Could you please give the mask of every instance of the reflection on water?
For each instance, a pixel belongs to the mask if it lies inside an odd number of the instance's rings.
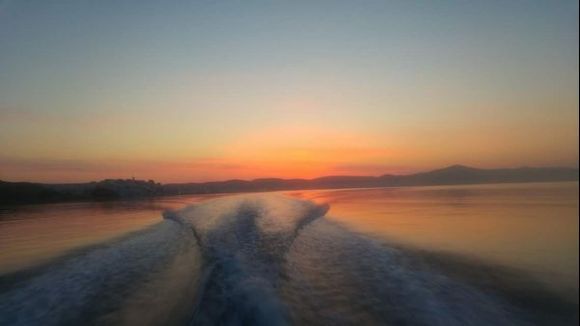
[[[161,212],[166,209],[173,209],[208,198],[215,196],[180,196],[148,200],[68,203],[31,205],[8,206],[0,206],[0,275],[41,263],[63,254],[71,249],[102,242],[156,223],[161,220]]]
[[[47,325],[77,324],[204,325],[229,324],[276,325],[333,325],[337,324],[420,325],[576,325],[578,318],[577,288],[578,254],[578,183],[398,188],[285,192],[329,205],[320,205],[277,194],[251,194],[211,200],[176,211],[166,211],[160,220],[160,211],[215,196],[177,197],[146,201],[24,206],[4,210],[0,233],[3,242],[12,246],[0,263],[10,267],[0,274],[0,324]],[[29,270],[6,274],[10,270],[22,269],[86,244],[102,242],[99,246],[79,251]],[[530,272],[570,296],[550,291],[529,277]],[[103,241],[136,229],[143,229],[114,241]],[[433,251],[457,252],[461,255],[450,255]]]
[[[327,218],[338,221],[350,228],[366,234],[374,234],[389,240],[432,250],[453,252],[523,269],[558,286],[578,291],[578,182],[566,183],[518,184],[424,187],[323,190],[294,191],[283,193],[331,205]],[[184,205],[219,196],[213,195],[171,197],[149,200],[112,202],[72,203],[0,207],[0,275],[43,262],[75,248],[104,241],[159,222],[162,210],[180,208]]]
[[[431,250],[447,251],[480,258],[488,261],[522,269],[558,287],[578,292],[578,182],[563,183],[481,185],[332,190],[293,191],[287,194],[328,204],[332,207],[326,216],[358,231],[377,235],[393,241]]]

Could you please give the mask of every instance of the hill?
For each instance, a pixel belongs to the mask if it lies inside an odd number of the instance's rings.
[[[481,169],[459,165],[454,165],[448,167],[427,172],[405,175],[359,176],[327,176],[311,179],[294,179],[266,178],[251,180],[234,180],[198,183],[190,183],[160,184],[153,181],[110,179],[97,182],[70,184],[48,184],[21,182],[10,182],[0,181],[0,203],[27,203],[96,200],[111,200],[133,198],[142,198],[167,195],[224,193],[311,189],[354,188],[409,186],[446,185],[497,183],[538,182],[578,181],[579,173],[577,168],[535,168],[527,167],[507,169]]]
[[[347,188],[405,186],[473,184],[488,183],[544,182],[567,181],[577,181],[579,174],[577,168],[533,168],[527,167],[508,169],[481,169],[459,165],[454,165],[445,168],[421,173],[406,175],[360,176],[328,176],[311,179],[258,179],[249,181],[241,180],[233,180],[217,182],[169,184],[163,185],[164,194],[190,194],[213,193],[241,192],[287,190],[310,189]]]

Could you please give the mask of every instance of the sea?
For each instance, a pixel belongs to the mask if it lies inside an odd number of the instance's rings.
[[[312,190],[240,194],[189,195],[136,200],[0,206],[0,325],[433,325],[574,325],[578,324],[579,228],[578,182],[539,183]]]

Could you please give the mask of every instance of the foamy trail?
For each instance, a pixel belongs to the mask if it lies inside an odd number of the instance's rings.
[[[23,276],[23,280],[13,282],[0,295],[0,325],[58,325],[98,323],[99,319],[110,315],[119,310],[130,293],[144,284],[186,247],[191,248],[195,243],[190,233],[177,223],[170,221],[163,222],[126,238],[78,253],[42,268],[29,277]]]
[[[477,278],[464,277],[460,274],[471,274],[483,266],[460,263],[460,272],[450,273],[449,265],[443,260],[432,258],[427,260],[416,254],[352,232],[322,217],[329,208],[308,202],[275,195],[244,195],[214,200],[167,215],[192,229],[200,246],[205,263],[205,277],[195,305],[191,325],[282,325],[286,324],[351,325],[363,324],[394,325],[507,325],[566,324],[574,321],[574,304],[562,309],[543,306],[545,302],[553,301],[554,297],[530,298],[531,293],[525,288],[506,288],[495,279],[500,276],[480,274]]]
[[[234,196],[211,200],[164,214],[165,221],[139,233],[68,257],[6,286],[0,281],[0,325],[137,324],[160,325],[401,325],[575,325],[578,318],[578,303],[570,303],[536,287],[536,283],[524,281],[523,275],[499,272],[497,268],[454,260],[444,256],[404,249],[353,232],[325,218],[328,207],[271,193]]]
[[[329,207],[272,195],[246,195],[212,201],[166,215],[166,217],[175,219],[191,228],[201,247],[205,263],[205,280],[200,290],[191,325],[240,324],[265,325],[284,325],[290,320],[284,305],[280,300],[277,291],[287,252],[300,230],[313,220],[324,215]]]

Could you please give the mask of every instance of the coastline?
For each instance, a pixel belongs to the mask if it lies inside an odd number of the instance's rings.
[[[305,190],[396,187],[492,184],[579,181],[579,172],[577,168],[533,168],[495,169],[481,169],[457,165],[427,172],[406,175],[358,176],[329,176],[312,179],[283,179],[273,178],[249,180],[233,180],[196,183],[162,184],[152,180],[118,179],[109,179],[97,182],[70,184],[48,184],[25,182],[12,182],[0,181],[0,204],[27,204],[96,201],[108,201],[153,198],[169,196],[186,195],[221,194]]]

